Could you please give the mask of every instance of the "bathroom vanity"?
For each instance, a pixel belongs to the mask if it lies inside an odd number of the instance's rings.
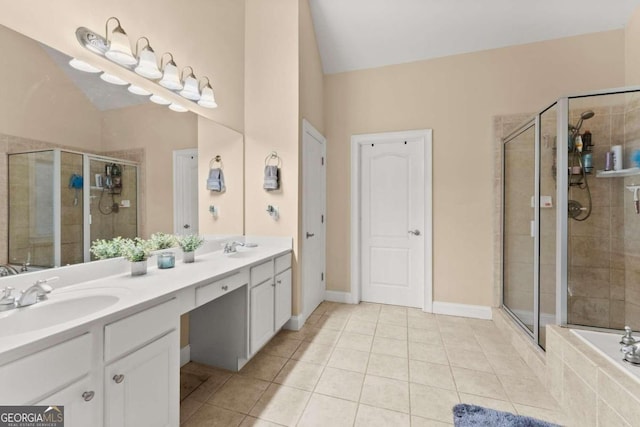
[[[60,283],[47,300],[32,306],[0,313],[0,401],[3,405],[14,404],[65,405],[65,426],[179,426],[179,370],[180,366],[179,319],[182,314],[191,312],[190,344],[192,360],[237,371],[291,318],[291,240],[285,239],[275,244],[262,244],[258,247],[226,256],[220,249],[198,254],[194,264],[176,263],[175,269],[163,270],[151,268],[146,276],[132,277],[127,273],[106,276],[69,286],[62,286],[69,271],[62,271]],[[47,276],[47,272],[28,275],[29,284],[40,275]],[[67,268],[87,269],[93,267],[86,264]],[[96,264],[96,272],[105,266]]]

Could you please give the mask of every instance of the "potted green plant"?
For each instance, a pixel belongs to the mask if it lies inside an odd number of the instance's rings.
[[[151,252],[152,247],[149,242],[137,237],[134,239],[123,239],[122,244],[122,255],[132,263],[131,276],[143,275],[147,273],[147,260]]]
[[[117,237],[111,240],[99,239],[92,242],[90,250],[96,259],[100,260],[118,257],[122,256],[122,247],[123,241],[122,237]]]
[[[176,238],[174,235],[158,232],[151,235],[149,241],[153,251],[162,251],[157,254],[157,265],[159,269],[173,268],[175,265],[175,254],[171,251],[167,251],[165,250],[176,246]]]
[[[195,250],[199,248],[204,242],[204,238],[196,234],[189,235],[177,236],[177,240],[178,244],[184,252],[183,259],[184,263],[190,263],[194,262]]]

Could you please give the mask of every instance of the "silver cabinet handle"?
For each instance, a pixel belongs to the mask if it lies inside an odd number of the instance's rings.
[[[271,286],[274,287],[276,286],[275,283],[271,283]]]
[[[224,285],[220,288],[224,291],[227,291],[228,290],[228,286],[227,285]]]
[[[315,235],[314,233],[306,232],[306,238],[309,238],[314,236]]]
[[[188,224],[184,224],[183,227],[185,229],[189,229],[190,227],[190,225]]]
[[[280,284],[283,282],[281,280],[277,280],[277,283]]]
[[[118,384],[120,384],[124,379],[124,375],[120,374],[118,374],[113,376],[113,380]]]
[[[416,236],[420,236],[421,234],[420,230],[416,229],[414,230],[410,230],[407,232]]]
[[[88,402],[92,400],[95,394],[94,391],[85,391],[82,395],[83,400]]]

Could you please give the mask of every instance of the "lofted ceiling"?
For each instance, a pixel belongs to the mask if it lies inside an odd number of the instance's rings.
[[[640,6],[640,0],[309,0],[319,49],[325,74],[384,66],[559,38],[624,28],[634,9]]]

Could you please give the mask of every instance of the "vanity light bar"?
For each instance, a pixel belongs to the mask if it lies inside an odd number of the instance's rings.
[[[106,21],[104,37],[84,27],[79,27],[76,31],[76,38],[83,47],[96,54],[104,57],[124,68],[144,77],[154,84],[161,86],[202,107],[212,109],[217,107],[211,83],[207,77],[202,78],[207,80],[203,86],[190,66],[184,67],[180,73],[172,54],[168,52],[162,55],[162,59],[158,68],[157,58],[147,37],[141,37],[137,40],[135,52],[132,52],[129,38],[116,17],[111,17]],[[167,105],[174,111],[189,111],[183,106],[169,101],[161,96],[143,89],[136,85],[130,85],[128,90],[133,93],[144,96],[150,96],[150,101],[163,105]],[[70,61],[70,65],[78,70],[95,73],[102,71],[83,61],[74,58]],[[99,77],[110,83],[124,85],[129,83],[108,73],[104,73]],[[108,23],[115,21],[116,25],[110,32]],[[169,61],[164,61],[166,54],[170,57]],[[140,41],[145,42],[141,49],[139,47]],[[191,71],[185,73],[187,69]]]

